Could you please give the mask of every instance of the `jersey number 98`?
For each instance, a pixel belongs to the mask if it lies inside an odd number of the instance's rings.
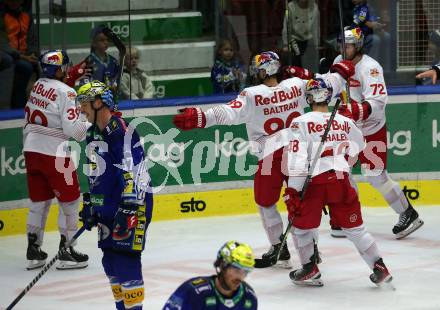
[[[290,127],[292,120],[301,115],[299,112],[295,111],[290,114],[287,118],[285,123],[284,123],[283,119],[276,117],[268,119],[264,124],[264,128],[265,132],[269,135],[273,134],[278,131],[282,129]]]

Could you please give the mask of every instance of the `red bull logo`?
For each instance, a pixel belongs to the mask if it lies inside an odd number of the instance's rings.
[[[257,65],[258,65],[262,64],[267,63],[273,60],[277,60],[277,58],[278,58],[276,54],[272,52],[264,52],[256,56],[256,61]]]
[[[320,85],[319,81],[314,79],[312,79],[308,81],[306,87],[307,90],[316,89],[322,88],[320,86]]]
[[[57,53],[59,52],[47,56],[47,63],[57,65],[62,65],[62,57],[61,53]]]
[[[353,35],[356,39],[360,39],[362,36],[362,30],[359,28],[357,27],[351,30],[351,31]]]

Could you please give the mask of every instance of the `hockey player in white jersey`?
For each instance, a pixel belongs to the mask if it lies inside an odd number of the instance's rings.
[[[64,83],[69,63],[69,58],[64,50],[55,50],[44,53],[40,58],[39,62],[44,76],[36,81],[31,92],[25,108],[25,125],[23,131],[24,140],[23,149],[27,174],[27,180],[30,202],[27,223],[27,234],[28,240],[27,257],[29,270],[41,267],[45,264],[47,254],[41,250],[46,222],[52,199],[56,197],[60,206],[59,215],[59,228],[61,236],[60,249],[64,248],[64,244],[77,232],[80,190],[76,171],[68,153],[65,149],[67,140],[73,138],[78,141],[85,139],[86,132],[90,124],[79,119],[79,110],[75,104],[76,94],[75,90]],[[68,269],[83,268],[87,266],[88,256],[78,252],[72,247],[62,251],[57,269]]]
[[[318,228],[320,224],[323,207],[328,206],[335,220],[339,223],[347,237],[352,241],[363,259],[373,271],[370,277],[371,281],[378,285],[393,280],[380,255],[374,238],[366,230],[363,224],[359,199],[349,180],[350,166],[346,156],[354,157],[365,147],[364,136],[352,120],[344,116],[337,114],[329,126],[328,124],[331,114],[328,110],[328,105],[334,90],[322,78],[316,78],[308,81],[305,93],[313,111],[296,118],[286,131],[290,131],[291,137],[288,145],[285,149],[287,161],[288,186],[285,191],[284,198],[293,228],[291,232],[302,265],[301,269],[290,272],[289,276],[295,284],[302,285],[322,286],[321,274],[318,268],[316,254],[314,250]],[[309,173],[312,177],[302,200],[300,199],[305,180]],[[319,149],[324,132],[328,125],[330,128],[322,149]],[[314,168],[308,168],[316,155],[318,159]]]
[[[174,117],[174,125],[183,130],[208,127],[216,125],[233,125],[246,123],[248,138],[252,145],[254,154],[259,158],[258,169],[254,178],[254,197],[261,216],[263,225],[271,245],[269,251],[263,255],[263,259],[272,260],[281,246],[280,237],[283,232],[283,224],[281,216],[276,207],[276,203],[279,199],[282,186],[286,178],[282,173],[281,161],[282,157],[282,150],[277,151],[267,158],[263,156],[266,142],[271,138],[269,144],[278,139],[271,139],[279,131],[290,126],[293,120],[304,113],[304,109],[307,105],[304,93],[306,81],[296,77],[284,80],[279,83],[276,76],[280,67],[278,55],[273,52],[264,52],[255,56],[253,67],[261,85],[246,88],[233,100],[226,105],[219,105],[204,112],[199,108],[188,108],[181,110],[181,114]],[[347,78],[353,74],[354,70],[352,63],[347,61],[332,65],[331,72],[325,76],[334,88],[341,90]],[[286,245],[281,250],[278,265],[287,268],[291,268],[290,255]]]
[[[361,167],[369,183],[379,191],[394,211],[399,215],[399,219],[392,230],[398,240],[405,237],[420,227],[423,223],[417,212],[412,206],[397,182],[391,179],[387,171],[387,132],[385,112],[388,96],[381,65],[368,55],[362,53],[363,43],[363,34],[359,28],[344,31],[346,50],[346,59],[354,61],[356,74],[350,80],[350,105],[341,105],[339,113],[352,117],[356,124],[361,130],[367,142],[367,147],[359,156]],[[341,54],[333,62],[338,63],[342,58]]]

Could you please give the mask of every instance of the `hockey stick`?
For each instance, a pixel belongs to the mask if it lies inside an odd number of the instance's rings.
[[[339,106],[341,101],[342,100],[338,99],[335,105],[331,115],[327,123],[327,125],[323,135],[322,136],[320,144],[311,164],[309,168],[308,174],[304,182],[301,192],[300,196],[300,200],[302,201],[312,178],[312,174],[315,168],[317,162],[321,155],[322,149],[326,140],[332,123],[334,119]],[[255,259],[255,268],[265,268],[270,267],[275,265],[279,259],[281,251],[286,241],[289,232],[292,226],[292,222],[289,220],[287,227],[284,233],[280,237],[281,244],[276,254],[276,257],[270,261],[262,259]],[[316,247],[316,243],[314,246]]]
[[[103,27],[103,32],[113,43],[117,49],[118,50],[119,58],[119,70],[116,81],[116,94],[113,95],[117,96],[118,95],[120,86],[120,82],[122,77],[127,50],[125,45],[121,40],[110,28],[106,27],[104,29]],[[117,99],[115,102],[115,109],[113,110],[117,111],[118,110],[117,103]]]
[[[341,34],[342,54],[343,60],[346,60],[346,52],[345,33],[343,22],[342,5],[341,0],[338,0],[338,6],[340,25]],[[348,78],[346,82],[347,105],[347,106],[351,112],[350,97],[350,78]]]
[[[52,266],[58,259],[61,254],[61,250],[59,250],[57,254],[51,259],[49,263],[46,264],[40,272],[26,287],[14,300],[6,309],[7,310],[11,310],[37,282]],[[81,234],[85,231],[85,227],[83,225],[65,245],[64,248],[69,248]]]

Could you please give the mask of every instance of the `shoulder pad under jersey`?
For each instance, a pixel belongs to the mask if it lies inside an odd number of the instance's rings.
[[[190,280],[190,284],[193,288],[196,293],[199,294],[204,293],[202,292],[212,291],[212,288],[208,278],[204,277],[200,277]]]
[[[116,117],[112,117],[110,120],[110,121],[106,127],[104,129],[105,134],[108,135],[113,135],[118,132],[122,132],[123,133],[125,132],[127,127],[124,120],[122,118]]]

